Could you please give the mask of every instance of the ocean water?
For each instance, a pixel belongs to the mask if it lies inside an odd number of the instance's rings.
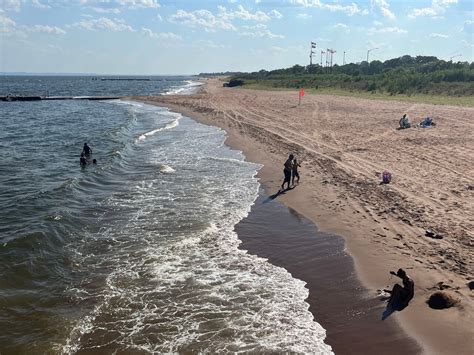
[[[165,352],[272,352],[331,353],[331,348],[324,343],[325,331],[313,318],[304,300],[308,296],[303,282],[293,278],[288,272],[242,250],[234,226],[247,216],[258,194],[259,186],[256,176],[259,166],[245,161],[242,153],[224,146],[225,132],[217,128],[203,125],[164,108],[123,100],[99,101],[68,100],[29,102],[0,102],[0,272],[0,352],[59,353],[121,352],[142,353]],[[0,94],[99,95],[152,95],[172,93],[191,94],[199,85],[190,77],[152,77],[150,81],[99,81],[86,77],[1,77]],[[79,157],[84,141],[90,144],[98,165],[79,166]]]

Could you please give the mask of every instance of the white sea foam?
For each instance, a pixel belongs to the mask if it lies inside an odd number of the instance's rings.
[[[154,135],[159,132],[177,127],[179,125],[179,121],[180,117],[179,117],[173,121],[168,123],[163,127],[155,129],[151,131],[145,133],[139,136],[138,140],[144,140],[148,137]]]
[[[176,172],[174,171],[176,170],[171,167],[167,165],[163,164],[164,165],[160,165],[159,170],[160,172],[165,173],[171,173]]]
[[[121,351],[154,353],[169,352],[292,352],[330,354],[332,349],[324,343],[325,331],[313,318],[305,301],[308,295],[304,282],[293,278],[285,269],[272,265],[266,260],[239,249],[240,240],[234,230],[235,225],[247,216],[260,188],[255,175],[261,166],[244,161],[242,153],[221,145],[226,133],[213,127],[201,125],[181,115],[161,128],[160,137],[165,144],[153,145],[138,144],[138,154],[124,153],[122,159],[129,167],[120,184],[121,188],[101,204],[102,215],[98,217],[99,230],[87,233],[72,248],[79,272],[91,278],[68,291],[83,304],[93,303],[89,313],[77,321],[61,351],[67,353],[91,350]],[[144,104],[138,115],[137,123],[155,122],[156,114],[168,111]],[[180,129],[172,132],[165,128],[180,119]]]
[[[187,95],[191,94],[195,92],[199,89],[199,87],[203,85],[203,83],[201,82],[186,80],[188,81],[185,81],[187,84],[183,86],[178,86],[171,89],[162,94],[164,95]]]

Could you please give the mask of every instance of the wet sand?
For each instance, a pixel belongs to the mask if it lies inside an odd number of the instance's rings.
[[[469,285],[474,279],[474,191],[471,179],[474,163],[473,108],[422,104],[392,101],[376,101],[351,97],[307,94],[298,106],[296,91],[269,91],[222,87],[222,81],[207,80],[201,93],[185,96],[138,97],[134,99],[166,107],[204,123],[221,127],[228,132],[227,145],[243,151],[248,160],[262,164],[259,176],[268,194],[276,193],[282,181],[282,166],[289,153],[295,153],[302,164],[300,185],[289,193],[278,196],[278,200],[312,221],[323,231],[345,238],[348,254],[352,256],[357,277],[371,295],[396,280],[389,278],[389,271],[403,267],[415,281],[415,296],[407,309],[392,316],[420,345],[425,354],[472,354],[474,347],[474,301]],[[443,310],[430,309],[426,303],[429,296],[440,290],[440,286],[459,300],[458,306]],[[413,122],[429,114],[438,125],[434,128],[397,131],[398,119],[406,111]],[[385,170],[393,172],[392,182],[388,185],[380,185],[380,173]],[[429,229],[442,238],[430,238],[424,234]],[[398,339],[396,332],[392,339]]]
[[[235,228],[242,242],[241,248],[251,253],[268,259],[272,264],[285,268],[296,278],[305,281],[309,292],[308,303],[315,318],[327,331],[326,343],[330,345],[336,354],[416,354],[421,352],[420,346],[402,330],[397,322],[390,317],[382,321],[381,317],[386,303],[363,287],[355,274],[353,259],[345,251],[344,238],[331,234],[320,232],[313,223],[292,209],[267,196],[262,190],[247,219],[242,220]]]

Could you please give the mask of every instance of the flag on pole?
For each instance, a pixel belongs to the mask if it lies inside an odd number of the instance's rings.
[[[305,96],[304,95],[304,88],[300,88],[299,93],[299,101],[298,105],[302,104],[301,103],[301,97]]]

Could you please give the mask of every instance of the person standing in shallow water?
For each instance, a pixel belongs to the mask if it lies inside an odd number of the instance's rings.
[[[284,175],[284,180],[281,186],[281,190],[284,190],[284,186],[286,182],[287,184],[287,189],[291,188],[290,187],[291,177],[292,173],[293,163],[292,162],[294,157],[293,154],[290,154],[288,158],[284,164],[284,171],[283,169]]]
[[[301,166],[297,160],[297,158],[294,158],[292,166],[292,185],[296,184],[295,183],[295,176],[297,179],[297,183],[299,183],[300,177],[298,171],[298,167],[302,167]]]
[[[84,143],[83,149],[82,153],[86,156],[90,156],[92,154],[92,150],[88,144],[86,143]]]
[[[81,153],[80,159],[80,163],[81,167],[85,167],[87,165],[87,161],[85,157],[84,153]]]

